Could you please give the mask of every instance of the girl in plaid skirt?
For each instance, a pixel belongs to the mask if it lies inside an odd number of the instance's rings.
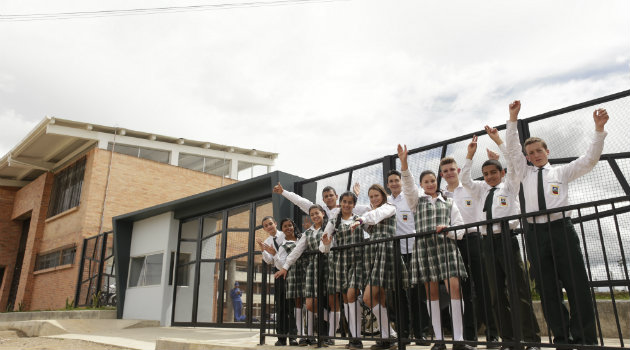
[[[396,332],[391,328],[388,317],[386,305],[386,290],[390,290],[395,287],[394,264],[394,241],[386,241],[365,246],[364,265],[366,286],[363,295],[363,301],[372,311],[379,323],[382,340],[377,342],[371,349],[388,349],[396,344],[387,338],[396,337]],[[396,232],[396,208],[387,202],[387,195],[382,185],[374,184],[369,188],[368,193],[372,210],[361,216],[353,224],[354,228],[361,224],[370,234],[370,240],[376,240],[394,237]]]
[[[362,316],[357,299],[360,290],[363,286],[363,258],[364,246],[351,247],[330,252],[331,245],[342,246],[363,242],[364,238],[362,229],[357,224],[353,229],[352,225],[359,217],[353,214],[353,210],[356,204],[357,198],[353,192],[345,192],[340,197],[340,209],[337,214],[326,226],[319,248],[323,253],[329,253],[329,273],[327,287],[329,294],[329,307],[338,309],[338,293],[342,294],[344,305],[344,310],[347,316],[350,332],[353,338],[347,346],[351,349],[362,349],[362,342],[357,338],[361,336],[361,321]],[[330,319],[329,322],[337,323],[337,312],[334,320]]]
[[[451,310],[453,325],[453,340],[463,340],[462,305],[459,284],[459,279],[468,277],[455,241],[463,236],[463,232],[456,233],[448,229],[449,226],[463,225],[463,220],[456,205],[449,199],[444,199],[438,189],[436,176],[431,170],[423,171],[420,176],[420,183],[425,195],[419,196],[418,189],[408,168],[407,158],[408,152],[406,147],[398,146],[398,155],[401,162],[403,192],[407,201],[415,216],[416,233],[428,233],[416,238],[414,249],[412,253],[412,284],[424,283],[427,293],[430,298],[429,307],[436,340],[443,340],[441,325],[439,298],[439,281],[443,280],[447,287],[451,298]],[[453,345],[453,350],[461,350],[476,349],[468,345],[457,343]],[[446,346],[442,343],[435,343],[431,350],[445,350]]]
[[[303,335],[302,308],[301,309],[304,286],[305,267],[303,261],[298,261],[293,268],[289,270],[286,274],[281,274],[279,270],[274,277],[277,278],[286,276],[286,296],[287,300],[295,299],[295,307],[294,311],[297,333],[298,336]],[[297,227],[292,219],[286,218],[280,221],[281,230],[285,235],[285,242],[279,247],[278,251],[274,256],[274,264],[277,269],[281,270],[287,257],[296,247],[296,242],[301,236]]]
[[[276,278],[282,276],[286,276],[289,269],[297,262],[301,260],[305,260],[306,268],[306,278],[304,296],[306,297],[307,317],[307,335],[313,336],[314,313],[317,309],[318,268],[317,261],[317,255],[313,254],[300,258],[304,251],[311,252],[318,252],[318,247],[324,231],[323,230],[327,219],[325,211],[320,205],[312,205],[309,209],[309,215],[313,224],[310,228],[306,230],[298,241],[296,246],[286,258],[282,267],[276,274]],[[310,339],[302,338],[299,343],[302,346],[314,344],[315,342]],[[327,262],[324,266],[324,278],[327,278]],[[334,345],[334,341],[328,340],[326,345]],[[334,336],[335,330],[331,325],[332,333],[330,336]],[[326,314],[323,319],[327,319]]]

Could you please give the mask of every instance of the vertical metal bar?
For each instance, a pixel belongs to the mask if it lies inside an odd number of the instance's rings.
[[[626,281],[630,280],[623,245],[623,241],[622,241],[620,229],[617,217],[617,214],[613,214],[613,218],[615,223],[615,227],[616,231],[622,259],[623,268],[625,273],[625,277]],[[616,303],[613,302],[613,308],[615,313],[620,343],[621,347],[624,347],[623,335],[622,333],[617,314],[617,310]],[[611,202],[613,211],[615,211],[615,202]]]
[[[196,248],[196,252],[195,271],[193,282],[193,297],[191,321],[196,326],[197,320],[199,289],[201,261],[201,241],[203,230],[203,215],[197,218],[198,223],[197,242]]]
[[[83,283],[83,274],[85,258],[85,252],[87,244],[88,239],[84,239],[83,242],[80,262],[78,276],[77,287],[75,291],[74,305],[75,309],[79,305],[78,302],[80,298],[80,295],[81,287]]]
[[[267,297],[267,277],[268,279],[267,265],[263,259],[262,263],[262,267],[261,296],[261,313],[260,328],[260,332],[259,345],[265,345],[266,321],[269,316],[267,313],[267,303],[266,305]]]
[[[610,166],[611,169],[616,177],[616,178],[624,191],[626,195],[630,195],[630,186],[626,178],[621,170],[618,165],[615,159],[612,158],[608,158],[608,162]]]
[[[350,170],[348,173],[348,179],[346,191],[350,191],[352,187],[352,180],[353,170]]]
[[[100,299],[98,293],[101,292],[101,287],[103,271],[106,249],[106,248],[108,233],[102,233],[98,236],[102,236],[101,243],[100,256],[98,260],[99,268],[98,266],[97,277],[97,283],[96,294],[99,301],[98,304],[100,304]],[[102,305],[98,305],[96,306],[100,306]]]
[[[401,278],[395,278],[396,283],[397,287],[395,291],[395,301],[396,319],[398,326],[398,348],[401,350],[406,350],[406,342],[401,335],[402,334],[401,329],[403,322],[408,322],[408,320],[402,320],[403,310],[401,300],[401,293],[405,293],[404,288],[401,288]],[[402,259],[400,247],[400,239],[393,239],[394,249],[394,276],[403,276],[401,263]],[[407,329],[411,329],[410,325],[406,325]],[[389,325],[381,325],[385,327],[389,327]],[[412,337],[409,333],[408,338]],[[412,283],[409,280],[408,283]]]
[[[437,188],[440,189],[441,183],[441,178],[442,180],[440,168],[438,166],[437,173],[438,177],[437,178]],[[448,146],[448,144],[444,144],[442,147],[442,150],[440,160],[446,157],[447,150]]]
[[[251,203],[250,208],[249,233],[248,244],[248,252],[247,275],[246,300],[246,324],[251,327],[252,323],[253,307],[253,282],[255,257],[254,253],[255,249],[255,241],[256,223],[257,207],[258,203]]]
[[[326,333],[324,321],[324,311],[325,313],[324,304],[325,299],[324,276],[324,262],[325,256],[323,253],[317,252],[316,258],[317,270],[317,285],[316,298],[314,298],[317,302],[318,326],[317,347],[320,348],[323,346],[323,340],[322,335]],[[334,319],[329,318],[328,322],[334,322]]]
[[[173,285],[172,301],[171,320],[171,324],[175,324],[175,318],[177,303],[176,305],[177,289],[178,285],[177,284],[177,274],[179,266],[179,258],[181,243],[181,239],[182,227],[183,225],[181,219],[179,222],[179,226],[177,238],[177,247],[175,257],[175,261],[173,262],[174,266],[174,271],[175,275]]]
[[[223,322],[223,310],[225,294],[224,288],[225,276],[225,268],[226,256],[228,233],[228,210],[224,210],[222,214],[223,214],[223,223],[221,247],[221,251],[219,279],[219,293],[216,294],[220,296],[217,305],[218,309],[217,316],[217,323],[222,324]]]

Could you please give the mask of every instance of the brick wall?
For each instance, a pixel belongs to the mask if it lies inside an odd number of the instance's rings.
[[[34,274],[32,293],[29,309],[50,309],[63,308],[67,298],[73,299],[77,281],[79,261],[83,239],[112,229],[112,217],[213,189],[236,182],[231,179],[223,179],[217,176],[143,159],[99,149],[94,149],[88,152],[80,205],[76,210],[68,214],[62,214],[46,222],[39,246],[39,252],[50,251],[69,244],[76,244],[78,252],[73,265],[58,269],[39,271]],[[110,158],[111,162],[110,177],[106,200],[104,201]],[[104,216],[100,230],[102,212]]]
[[[5,187],[0,187],[0,266],[5,268],[4,276],[0,283],[0,311],[5,311],[14,270],[15,266],[17,251],[21,229],[21,223],[11,220],[11,215],[13,211],[13,205],[16,194],[19,188]]]

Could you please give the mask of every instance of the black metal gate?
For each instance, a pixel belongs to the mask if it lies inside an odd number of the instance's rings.
[[[114,256],[113,245],[110,239],[109,239],[113,231],[109,231],[84,239],[81,256],[77,286],[75,293],[74,304],[75,307],[88,306],[94,307],[111,306],[116,306],[117,299],[116,288],[116,284],[114,272]]]

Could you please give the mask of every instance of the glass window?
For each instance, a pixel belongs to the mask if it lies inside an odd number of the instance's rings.
[[[114,152],[145,159],[156,161],[162,163],[169,163],[170,153],[169,151],[161,150],[129,145],[117,144],[115,146],[110,142],[107,149]]]
[[[36,262],[35,271],[42,270],[64,265],[68,265],[73,263],[76,252],[76,247],[72,246],[67,248],[61,249],[51,252],[39,255],[36,258]]]
[[[180,153],[179,158],[178,166],[193,170],[207,173],[224,177],[229,175],[230,167],[230,160],[219,158],[206,157],[199,155]]]
[[[140,257],[132,257],[131,262],[129,278],[129,287],[156,285],[161,284],[161,273],[162,269],[163,253],[159,253]]]
[[[79,205],[84,175],[86,161],[85,157],[56,174],[54,177],[47,217],[51,217],[70,209]]]

